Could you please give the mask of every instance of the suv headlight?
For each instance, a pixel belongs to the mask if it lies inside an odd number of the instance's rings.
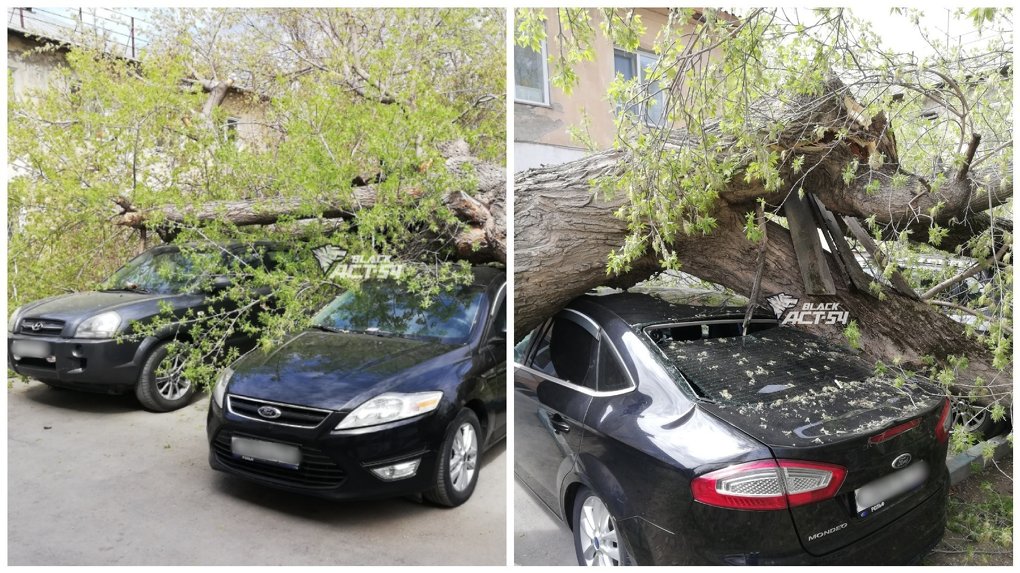
[[[227,387],[234,372],[230,367],[226,367],[218,373],[212,394],[213,399],[216,405],[222,409]]]
[[[20,315],[23,307],[19,306],[12,313],[8,323],[8,332],[13,333],[17,327],[18,323],[20,320]]]
[[[441,391],[415,393],[384,393],[363,403],[345,417],[334,429],[339,430],[358,428],[386,423],[413,417],[433,411],[438,407],[443,395]]]
[[[112,338],[116,333],[121,323],[121,317],[117,312],[113,311],[102,313],[85,320],[78,326],[73,337],[80,338]]]

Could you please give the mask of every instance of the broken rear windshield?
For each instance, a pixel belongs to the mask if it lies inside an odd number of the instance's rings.
[[[671,327],[649,326],[644,330],[671,362],[705,398],[734,405],[774,401],[802,393],[809,388],[821,389],[830,386],[841,389],[843,384],[868,378],[872,373],[868,366],[845,350],[827,344],[818,338],[791,328],[770,328],[739,337],[739,324],[724,324],[715,328],[733,327],[732,336],[721,332],[705,338],[686,336],[680,329],[696,328],[701,332],[702,326]]]

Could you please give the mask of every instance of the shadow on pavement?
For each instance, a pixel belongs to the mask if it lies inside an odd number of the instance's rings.
[[[87,392],[51,387],[37,381],[30,381],[28,389],[23,392],[24,396],[32,402],[42,405],[90,413],[105,414],[121,413],[137,411],[142,408],[133,393],[129,392],[119,395]],[[19,386],[26,383],[21,380],[16,380],[12,383]]]

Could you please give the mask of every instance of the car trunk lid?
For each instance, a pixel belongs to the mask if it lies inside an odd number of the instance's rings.
[[[946,449],[935,433],[945,398],[923,382],[874,375],[869,365],[846,350],[826,344],[820,339],[789,328],[774,328],[745,336],[658,344],[673,365],[706,396],[703,408],[769,446],[776,458],[837,464],[847,469],[845,480],[833,498],[788,509],[806,551],[816,555],[826,554],[865,536],[917,506],[940,487]],[[900,484],[910,478],[918,483]]]

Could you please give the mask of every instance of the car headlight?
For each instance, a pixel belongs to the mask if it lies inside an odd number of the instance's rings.
[[[121,317],[117,312],[113,311],[102,313],[85,320],[77,327],[74,337],[79,338],[112,338],[116,333],[121,323]]]
[[[339,430],[358,428],[386,423],[413,417],[433,411],[438,407],[443,395],[441,391],[415,393],[384,393],[365,402],[345,417],[334,429]]]
[[[230,380],[234,373],[234,372],[230,367],[226,367],[220,371],[220,372],[217,376],[212,395],[214,401],[218,407],[223,408],[225,393]]]
[[[18,306],[12,313],[8,323],[8,332],[13,333],[17,327],[18,323],[20,320],[20,315],[23,307]]]

